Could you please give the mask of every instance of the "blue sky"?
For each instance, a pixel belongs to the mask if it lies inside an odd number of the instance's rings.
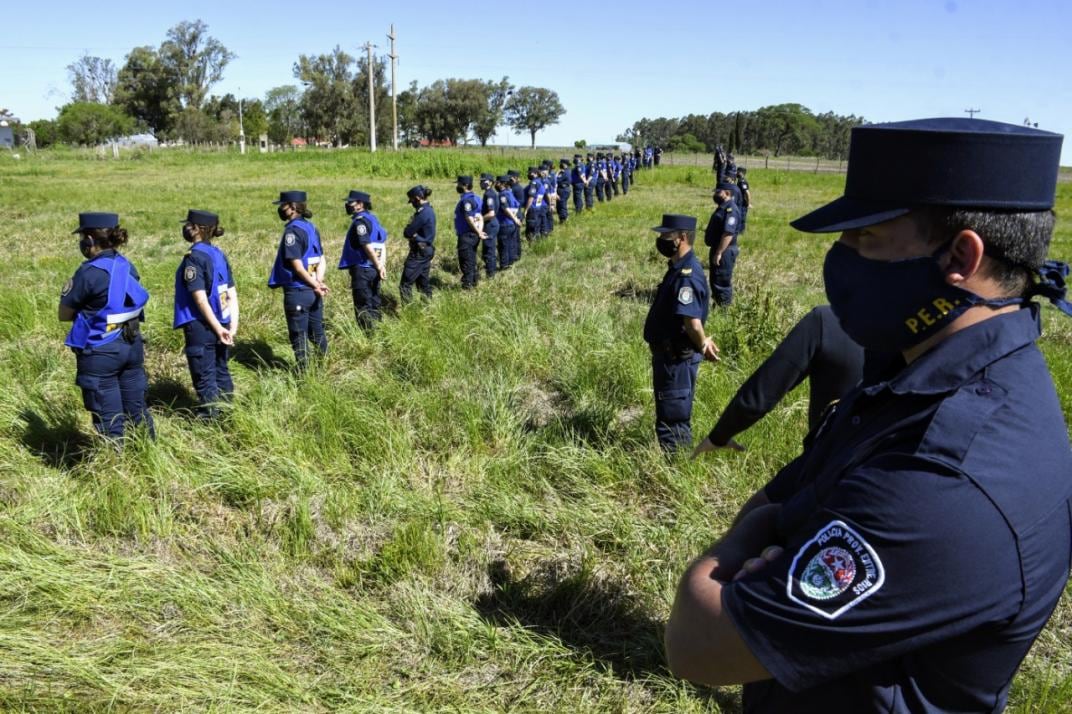
[[[337,43],[353,55],[368,40],[387,53],[386,31],[393,22],[396,29],[400,87],[450,77],[498,79],[506,74],[514,84],[545,86],[558,92],[567,111],[560,123],[537,136],[537,144],[563,145],[584,137],[590,143],[609,142],[638,118],[754,109],[771,103],[798,102],[817,112],[861,115],[870,121],[890,121],[929,116],[963,116],[965,108],[980,108],[982,118],[1019,123],[1028,117],[1042,128],[1072,136],[1072,3],[1065,0],[1021,0],[1015,3],[986,0],[740,0],[724,3],[621,0],[617,2],[485,3],[265,1],[259,3],[191,0],[182,3],[64,2],[20,3],[4,12],[7,33],[0,43],[0,103],[22,119],[51,118],[70,95],[66,67],[83,53],[110,58],[119,67],[133,46],[161,44],[167,29],[182,20],[203,19],[217,38],[238,55],[211,93],[262,97],[270,87],[295,83],[291,68],[299,54],[328,53]],[[500,130],[496,143],[527,144],[527,138]],[[1072,139],[1065,142],[1062,164],[1072,166]]]

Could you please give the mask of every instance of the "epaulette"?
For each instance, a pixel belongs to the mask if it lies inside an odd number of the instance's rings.
[[[686,268],[681,270],[680,274],[683,275],[691,275],[691,274],[693,270],[692,268]]]

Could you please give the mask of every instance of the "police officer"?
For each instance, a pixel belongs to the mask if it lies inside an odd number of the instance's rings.
[[[657,291],[644,325],[644,339],[651,349],[656,420],[655,429],[660,446],[667,452],[691,447],[691,413],[699,365],[702,360],[718,361],[718,347],[703,331],[708,312],[707,286],[702,267],[693,250],[696,222],[692,216],[665,214],[661,224],[653,229],[657,233],[656,250],[668,260],[668,269]]]
[[[571,191],[570,160],[565,158],[561,158],[559,164],[559,170],[556,177],[557,185],[556,189],[557,193],[557,213],[560,225],[564,223],[568,220],[568,208]]]
[[[1061,136],[1021,126],[958,117],[869,125],[852,129],[845,195],[792,223],[799,231],[841,234],[826,254],[822,275],[831,307],[848,336],[865,348],[892,358],[843,398],[806,442],[803,452],[747,501],[728,533],[690,566],[681,581],[666,630],[667,657],[673,673],[709,685],[749,682],[743,687],[744,712],[1001,712],[1014,675],[1066,588],[1072,552],[1072,451],[1060,401],[1036,341],[1040,334],[1040,294],[1068,315],[1072,307],[1064,298],[1068,265],[1044,262],[1053,231]]]
[[[542,183],[545,197],[543,210],[541,214],[541,233],[546,237],[552,236],[554,228],[554,217],[557,210],[557,182],[552,162],[546,159],[541,164],[538,180]]]
[[[493,278],[497,270],[499,261],[498,250],[498,239],[500,228],[500,222],[498,218],[500,199],[499,193],[493,188],[494,176],[489,173],[482,173],[480,179],[480,186],[484,190],[481,209],[485,236],[482,240],[482,258],[484,263],[486,277],[489,279]]]
[[[477,246],[484,237],[482,211],[482,203],[472,191],[472,176],[462,175],[457,177],[456,188],[459,198],[455,208],[454,225],[457,238],[457,247],[462,289],[473,289],[480,279],[477,264]]]
[[[407,198],[414,211],[414,215],[403,231],[403,235],[409,242],[409,250],[404,265],[399,289],[402,302],[409,302],[412,294],[412,287],[415,283],[418,289],[429,299],[432,295],[430,272],[431,262],[435,252],[434,243],[436,232],[436,216],[429,200],[433,190],[422,185],[417,185],[407,190]]]
[[[520,233],[522,222],[518,215],[519,204],[512,191],[508,188],[510,177],[505,175],[497,177],[496,186],[500,197],[498,214],[499,228],[499,270],[509,269],[519,256]]]
[[[539,170],[535,167],[529,167],[528,171],[529,183],[525,190],[525,201],[524,205],[525,221],[525,238],[530,243],[543,237],[543,232],[545,204],[544,205],[546,189],[539,177]]]
[[[631,153],[625,152],[620,159],[622,167],[621,173],[622,194],[627,196],[632,179],[633,166]]]
[[[308,364],[309,342],[311,341],[321,355],[328,353],[328,344],[323,325],[323,299],[330,292],[324,280],[326,261],[318,230],[309,220],[313,215],[306,205],[307,196],[305,191],[291,190],[281,192],[278,200],[274,202],[280,219],[285,225],[268,283],[270,288],[283,288],[284,307],[289,337],[299,369],[305,369]]]
[[[621,173],[621,165],[616,156],[612,154],[608,154],[608,170],[609,186],[607,191],[608,199],[612,193],[614,197],[619,195],[619,184]]]
[[[508,170],[507,175],[510,179],[510,190],[518,204],[517,215],[520,220],[527,225],[526,211],[525,208],[527,201],[527,190],[520,180],[520,172],[516,170]],[[520,240],[520,228],[519,230],[515,253],[513,257],[512,263],[516,263],[521,256],[522,248],[522,244]]]
[[[367,192],[352,190],[344,201],[346,212],[352,218],[344,241],[338,268],[350,271],[352,295],[357,324],[364,330],[371,330],[382,318],[380,289],[382,281],[386,279],[386,242],[389,234],[372,211],[372,199]]]
[[[740,228],[739,211],[733,201],[733,185],[723,182],[716,187],[713,198],[717,206],[711,217],[705,230],[704,240],[706,245],[711,248],[709,263],[711,274],[711,293],[716,306],[730,306],[733,297],[732,276],[739,250],[737,243],[737,236]]]
[[[183,327],[186,357],[194,388],[199,400],[198,417],[205,419],[218,417],[218,402],[232,399],[234,388],[228,364],[229,352],[237,332],[239,312],[236,287],[229,262],[222,250],[213,244],[213,239],[225,235],[216,213],[200,210],[189,210],[182,229],[183,238],[192,245],[176,270],[173,328]]]
[[[150,294],[140,285],[138,271],[117,249],[128,242],[128,232],[119,225],[119,216],[114,213],[79,213],[79,227],[73,232],[80,235],[79,248],[85,260],[62,289],[58,311],[59,321],[74,322],[64,343],[75,352],[77,369],[75,382],[81,389],[85,408],[90,412],[95,430],[104,437],[118,439],[125,435],[127,423],[147,425],[150,436],[154,435],[153,421],[146,404],[147,378],[144,369],[144,349],[139,325]]]
[[[740,232],[742,235],[745,231],[747,226],[747,219],[751,203],[750,188],[747,178],[747,171],[745,167],[738,167],[736,184],[738,191],[738,198],[737,202],[741,211],[740,223],[741,227]]]
[[[573,155],[573,165],[570,171],[570,180],[572,187],[574,210],[574,214],[580,214],[584,206],[585,176],[585,168],[580,154]]]
[[[602,152],[597,152],[595,166],[595,176],[596,180],[595,187],[595,194],[598,202],[603,202],[608,180],[607,175],[607,165]]]
[[[594,194],[596,183],[596,166],[593,154],[589,152],[586,156],[586,160],[584,168],[584,192],[585,208],[590,211],[594,206]]]

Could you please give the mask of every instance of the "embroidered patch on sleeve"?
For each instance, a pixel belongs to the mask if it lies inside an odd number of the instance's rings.
[[[196,276],[196,269],[192,266],[187,266],[184,271],[184,280],[187,282],[191,282],[195,280]]]
[[[464,211],[467,212],[471,212],[472,210],[472,204],[469,202],[465,202],[464,205]]]
[[[786,586],[788,599],[830,620],[835,619],[878,591],[884,583],[885,575],[881,560],[870,544],[844,522],[836,519],[820,529],[814,537],[803,545],[792,561]]]
[[[296,235],[293,233],[286,233],[284,239],[285,245],[289,246],[293,246],[296,241]]]
[[[678,298],[679,303],[686,305],[691,304],[694,299],[693,289],[689,286],[685,286],[679,289]]]
[[[732,227],[736,225],[736,218],[732,216],[728,216],[726,220],[726,225],[728,228]]]
[[[364,223],[359,222],[356,226],[356,234],[363,236],[368,233],[368,229]]]
[[[73,288],[73,279],[68,279],[64,285],[61,291],[61,296],[65,296],[70,293]]]

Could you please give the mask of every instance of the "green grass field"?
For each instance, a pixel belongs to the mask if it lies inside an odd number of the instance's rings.
[[[661,653],[661,626],[684,564],[725,529],[740,503],[797,452],[806,427],[806,396],[801,389],[741,438],[748,452],[667,463],[655,446],[648,352],[640,337],[648,293],[664,272],[649,230],[665,211],[709,216],[711,175],[706,167],[675,166],[642,173],[634,192],[556,229],[553,238],[527,250],[516,268],[468,293],[460,291],[451,225],[454,174],[527,167],[530,156],[438,151],[375,155],[354,151],[248,155],[156,151],[100,161],[91,154],[42,152],[16,160],[0,151],[0,200],[11,245],[0,280],[0,708],[11,710],[176,710],[737,711],[738,691],[695,688],[667,676]],[[147,312],[147,367],[159,440],[136,440],[119,454],[93,440],[55,310],[60,288],[81,261],[72,231],[79,210],[116,210],[132,236],[127,251],[153,296]],[[831,239],[794,233],[786,221],[840,193],[844,176],[755,170],[749,172],[755,203],[737,271],[738,301],[707,324],[722,349],[722,364],[702,366],[693,424],[702,435],[737,388],[802,314],[823,300],[820,264]],[[369,191],[393,239],[386,299],[390,316],[371,338],[355,327],[346,274],[330,270],[329,356],[315,371],[296,377],[279,295],[265,286],[281,227],[271,203],[283,189],[305,189],[331,261],[337,261],[347,220],[341,200],[352,187]],[[188,207],[218,211],[228,234],[219,241],[236,271],[243,320],[233,363],[238,399],[219,425],[196,423],[181,334],[170,329],[174,272],[186,248],[178,229]],[[1011,712],[1072,712],[1072,598],[1066,597],[1013,684]],[[419,181],[433,187],[440,229],[433,302],[399,308],[397,284],[404,252],[401,229],[411,213],[403,191]],[[1043,344],[1068,415],[1072,413],[1072,325],[1047,306]],[[1072,259],[1072,184],[1061,183],[1054,257]]]

